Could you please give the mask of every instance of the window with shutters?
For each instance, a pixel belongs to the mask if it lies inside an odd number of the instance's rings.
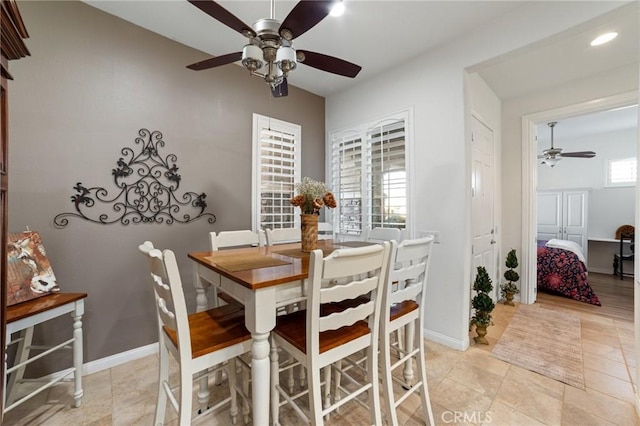
[[[330,135],[330,162],[332,182],[332,189],[337,198],[337,207],[333,212],[334,227],[339,234],[362,235],[364,230],[379,227],[405,228],[407,223],[408,204],[408,172],[407,168],[408,136],[408,111],[373,123],[367,123],[345,131],[335,132]]]
[[[298,226],[299,217],[295,214],[294,207],[289,203],[295,192],[295,183],[300,180],[301,142],[301,126],[257,114],[253,115],[253,139],[254,143],[253,156],[253,226],[255,230],[260,229],[290,228]]]
[[[606,179],[605,186],[633,186],[636,184],[637,174],[637,158],[626,158],[624,159],[611,159],[607,160],[606,175]]]

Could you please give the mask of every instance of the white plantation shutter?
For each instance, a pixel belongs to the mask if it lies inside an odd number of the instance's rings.
[[[297,218],[293,207],[290,203],[295,191],[295,183],[300,180],[300,144],[301,126],[254,114],[254,204],[254,225],[255,229],[291,228],[296,226]]]
[[[607,186],[620,186],[635,185],[637,177],[637,158],[628,158],[626,159],[617,159],[608,161]]]
[[[332,145],[331,155],[332,161],[332,188],[337,202],[337,206],[334,213],[337,223],[333,223],[337,233],[360,235],[362,227],[362,184],[363,180],[362,165],[362,140],[359,136],[354,138],[340,138],[335,140]]]
[[[408,204],[408,177],[406,163],[407,148],[406,133],[408,118],[406,113],[372,124],[366,124],[350,130],[331,134],[331,154],[332,188],[337,199],[338,206],[334,214],[334,228],[341,234],[361,235],[367,228],[382,227],[406,228]]]

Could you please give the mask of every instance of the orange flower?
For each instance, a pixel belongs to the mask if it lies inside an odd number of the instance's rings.
[[[291,204],[297,207],[303,207],[305,203],[305,199],[303,195],[295,195],[290,201]]]
[[[324,195],[323,200],[325,205],[329,208],[335,208],[337,205],[334,195],[330,192],[328,192]]]

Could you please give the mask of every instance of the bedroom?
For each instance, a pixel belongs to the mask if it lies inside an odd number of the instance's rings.
[[[635,205],[635,187],[633,183],[611,182],[611,170],[619,160],[635,159],[637,134],[637,104],[560,119],[554,126],[554,147],[563,149],[563,153],[589,151],[597,153],[595,158],[563,158],[552,166],[541,161],[537,168],[538,191],[537,195],[538,251],[538,269],[553,263],[552,253],[563,254],[574,261],[575,265],[567,266],[561,273],[555,268],[545,271],[538,270],[538,298],[549,298],[541,294],[540,290],[596,305],[603,303],[606,307],[600,310],[604,316],[606,312],[615,313],[612,306],[626,313],[626,319],[633,320],[633,304],[632,281],[633,261],[625,261],[624,283],[617,276],[612,280],[614,254],[619,253],[619,243],[615,238],[616,230],[622,225],[634,223]],[[551,147],[551,122],[537,124],[538,153]],[[576,243],[578,255],[544,248],[544,242],[556,238]],[[549,273],[557,273],[564,278],[551,283],[557,276],[551,277]],[[586,268],[582,267],[576,257],[583,257]],[[625,254],[630,253],[629,243],[624,243]],[[563,299],[553,298],[559,305]],[[625,292],[626,298],[616,295]]]

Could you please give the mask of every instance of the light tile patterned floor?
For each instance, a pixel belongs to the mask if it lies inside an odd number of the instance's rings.
[[[636,372],[633,357],[633,324],[581,313],[586,391],[578,389],[490,357],[490,352],[504,330],[515,308],[498,304],[494,314],[495,325],[489,328],[489,346],[473,345],[465,352],[457,351],[427,340],[429,385],[436,423],[440,425],[478,425],[482,424],[523,426],[528,425],[640,425],[633,406],[633,387],[631,377]],[[155,402],[157,363],[155,355],[84,377],[85,394],[82,407],[77,409],[69,408],[72,401],[71,385],[67,383],[58,385],[5,415],[5,425],[30,425],[65,426],[88,425],[152,425]],[[368,423],[368,411],[356,404],[350,404],[339,413],[331,416],[326,424],[355,426]],[[400,409],[400,422],[404,425],[419,425],[427,423],[421,418],[418,399],[411,396]],[[201,425],[232,425],[227,412],[224,408],[220,413],[206,416],[193,424]],[[301,424],[298,417],[284,409],[280,418],[283,426]],[[167,411],[167,424],[176,425],[176,416],[169,407]]]

